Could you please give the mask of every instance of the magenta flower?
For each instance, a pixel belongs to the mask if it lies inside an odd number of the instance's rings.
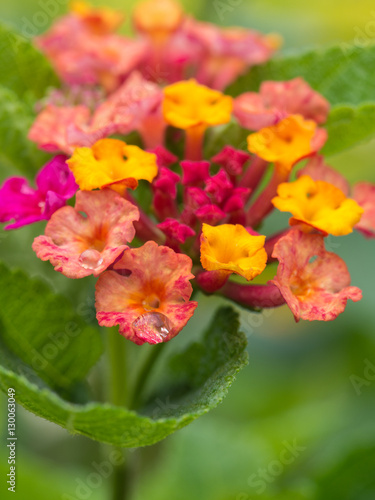
[[[17,177],[13,177],[6,180],[0,190],[0,222],[6,222],[12,220],[16,222],[5,227],[5,229],[14,229],[42,220],[49,220],[54,212],[65,205],[67,200],[74,196],[78,188],[75,182],[74,177],[67,165],[65,156],[59,155],[54,158],[43,167],[36,176],[36,181],[37,189],[32,188],[29,184],[27,178]]]
[[[359,288],[350,286],[350,276],[345,262],[336,254],[326,251],[324,245],[324,237],[319,234],[304,233],[297,230],[292,230],[285,236],[281,238],[275,246],[272,256],[278,259],[279,263],[276,278],[270,282],[278,288],[291,310],[297,322],[301,319],[312,321],[317,320],[329,321],[334,319],[343,312],[349,298],[355,302],[361,300],[363,294]]]
[[[133,224],[139,217],[139,211],[133,204],[119,196],[114,190],[104,189],[100,191],[79,191],[77,194],[75,207],[66,206],[55,213],[47,225],[44,236],[40,236],[35,239],[32,248],[40,259],[45,261],[49,260],[54,266],[56,271],[60,272],[69,278],[82,278],[92,274],[96,277],[115,261],[127,247],[127,243],[132,241],[135,235]]]

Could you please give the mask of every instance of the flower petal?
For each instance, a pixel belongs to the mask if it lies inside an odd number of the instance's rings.
[[[296,322],[300,319],[331,321],[344,311],[348,299],[359,301],[362,297],[362,293],[358,288],[350,286],[350,276],[345,263],[340,257],[325,250],[324,245],[324,236],[317,234],[307,234],[294,229],[276,243],[272,257],[279,259],[279,265],[276,277],[270,282],[278,287],[294,315]]]
[[[114,264],[113,271],[107,271],[100,276],[96,288],[96,301],[97,317],[100,325],[109,326],[120,325],[119,333],[137,344],[166,342],[178,334],[193,314],[198,303],[189,301],[192,291],[192,286],[188,281],[194,277],[191,273],[192,261],[188,256],[176,253],[170,248],[156,245],[152,240],[139,248],[127,250],[119,261]],[[129,270],[131,275],[123,275],[115,271]]]
[[[267,255],[264,248],[265,236],[253,236],[241,225],[224,224],[219,226],[214,227],[203,223],[201,239],[201,261],[203,268],[208,271],[221,270],[226,270],[244,276],[247,280],[251,280],[262,272],[265,268],[267,260]]]
[[[136,207],[110,190],[88,192],[78,191],[75,208],[68,206],[59,210],[53,215],[46,228],[45,236],[39,236],[34,240],[33,249],[39,258],[45,261],[49,260],[54,266],[55,270],[70,278],[81,278],[92,274],[96,277],[107,268],[128,247],[126,243],[131,242],[135,235],[133,224],[139,217],[139,213]]]

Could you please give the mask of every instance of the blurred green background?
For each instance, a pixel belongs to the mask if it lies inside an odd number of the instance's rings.
[[[154,447],[130,453],[130,459],[138,464],[139,484],[135,500],[251,500],[375,500],[375,292],[375,243],[355,234],[349,237],[328,239],[330,249],[346,259],[354,285],[362,288],[365,298],[358,304],[349,303],[345,313],[332,323],[295,323],[287,307],[259,315],[241,311],[242,324],[249,340],[250,365],[240,375],[223,404],[216,410]],[[186,9],[200,18],[224,25],[242,25],[268,32],[278,32],[284,37],[284,51],[333,43],[350,43],[368,27],[375,34],[375,10],[373,1],[340,0],[305,2],[294,0],[231,0],[216,1],[185,0]],[[85,484],[81,498],[107,499],[110,486],[105,478],[94,486],[87,486],[93,460],[98,461],[99,446],[84,438],[71,436],[56,426],[33,416],[19,407],[17,415],[18,439],[18,491],[14,497],[24,500],[77,499],[75,491],[79,484]],[[0,259],[12,266],[25,268],[31,275],[43,276],[56,289],[76,299],[85,297],[86,287],[75,281],[73,290],[69,280],[52,272],[48,264],[38,261],[30,249],[33,236],[43,229],[42,225],[10,233],[0,241]],[[374,144],[368,144],[331,159],[330,163],[347,175],[351,182],[367,179],[375,182]],[[22,31],[47,2],[42,0],[17,0],[0,4],[0,19]],[[218,301],[201,297],[200,309],[183,335],[192,337],[212,313]],[[110,0],[108,4],[130,13],[134,1]],[[7,469],[4,440],[0,452],[0,470],[3,483]],[[266,224],[269,231],[287,218],[279,214]],[[51,0],[62,15],[68,2]],[[48,27],[40,23],[39,34]],[[177,348],[185,340],[176,338]],[[284,451],[295,446],[294,454]],[[126,30],[130,31],[128,14]],[[0,171],[0,182],[6,176]],[[5,411],[5,397],[1,403]]]

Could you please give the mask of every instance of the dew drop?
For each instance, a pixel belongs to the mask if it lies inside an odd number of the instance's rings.
[[[79,260],[80,265],[85,269],[95,270],[96,269],[103,263],[103,259],[101,256],[100,252],[94,249],[88,249],[81,253]]]
[[[157,343],[161,342],[168,336],[171,331],[173,327],[170,321],[164,314],[157,312],[147,312],[138,317],[132,324],[133,328],[136,330],[137,336],[150,343]]]

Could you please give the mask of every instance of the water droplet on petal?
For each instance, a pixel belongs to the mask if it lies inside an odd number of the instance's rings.
[[[97,268],[103,263],[103,259],[101,256],[100,252],[94,249],[88,249],[81,253],[79,260],[80,265],[85,269],[95,270]]]
[[[137,336],[142,339],[150,343],[156,343],[163,342],[167,338],[173,327],[173,326],[168,317],[161,313],[157,312],[147,312],[138,317],[132,324],[133,327],[136,331]]]

